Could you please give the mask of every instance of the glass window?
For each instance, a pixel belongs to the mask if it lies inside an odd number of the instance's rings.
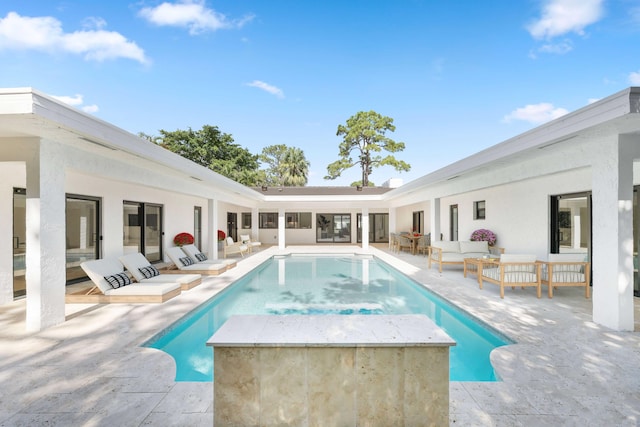
[[[264,229],[278,229],[278,213],[259,213],[259,228]]]
[[[244,212],[246,213],[242,213],[242,221],[241,225],[242,229],[251,229],[251,225],[252,215],[250,212]]]
[[[485,201],[477,201],[475,202],[474,203],[474,219],[485,219]]]
[[[301,229],[311,229],[311,220],[312,216],[310,212],[304,212],[302,213],[285,213],[285,222],[286,228]]]

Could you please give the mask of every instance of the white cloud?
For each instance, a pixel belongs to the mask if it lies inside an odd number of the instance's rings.
[[[604,0],[546,0],[542,13],[541,18],[529,25],[527,29],[532,36],[537,39],[547,39],[573,32],[583,36],[585,27],[596,22],[602,18],[603,14],[603,4]]]
[[[94,104],[92,105],[83,105],[84,102],[83,95],[77,94],[73,96],[52,96],[53,98],[58,100],[69,105],[79,108],[85,112],[90,113],[95,113],[99,111],[98,106]]]
[[[550,121],[567,114],[569,110],[554,107],[551,103],[540,103],[538,104],[529,104],[524,107],[518,108],[507,115],[503,119],[504,122],[509,123],[514,120],[526,121],[530,123],[538,124]]]
[[[52,17],[23,17],[14,12],[9,12],[5,18],[0,18],[0,49],[25,50],[35,50],[51,53],[60,52],[66,52],[83,55],[85,59],[101,61],[112,59],[123,58],[131,59],[143,63],[148,62],[143,50],[133,42],[129,41],[119,33],[100,29],[105,25],[104,21],[98,18],[91,18],[91,24],[95,29],[65,33],[62,28],[61,22]]]
[[[258,88],[276,96],[279,98],[284,98],[284,94],[282,90],[279,88],[264,82],[258,80],[254,80],[253,82],[245,84],[248,86]]]
[[[635,86],[640,86],[640,71],[636,72],[632,72],[629,74],[628,79],[630,83],[631,84]]]
[[[227,29],[240,28],[253,19],[254,15],[249,15],[239,20],[229,20],[225,15],[218,12],[205,6],[204,0],[181,0],[176,3],[165,2],[155,7],[146,7],[140,10],[139,15],[156,25],[161,26],[166,26],[185,27],[189,29],[189,33],[193,35],[208,31],[215,31],[223,29]]]

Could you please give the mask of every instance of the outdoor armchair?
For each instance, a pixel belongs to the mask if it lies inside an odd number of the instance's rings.
[[[561,254],[548,254],[548,261],[543,263],[541,283],[548,286],[548,297],[552,299],[554,288],[572,286],[585,287],[585,298],[590,298],[590,264],[587,260],[587,254],[583,253],[563,253]]]
[[[510,285],[514,290],[516,286],[525,287],[535,287],[537,292],[537,297],[541,298],[541,263],[537,261],[535,255],[521,254],[501,254],[500,260],[482,260],[478,269],[479,286],[482,290],[484,281],[496,284],[500,287],[500,297],[504,299],[504,287]]]

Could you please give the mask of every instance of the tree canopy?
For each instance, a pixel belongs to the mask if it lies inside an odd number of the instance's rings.
[[[383,156],[378,154],[383,150],[392,153],[402,151],[405,147],[404,142],[397,142],[386,136],[386,131],[395,131],[392,118],[380,115],[374,111],[364,112],[360,111],[348,119],[345,125],[339,125],[336,135],[344,137],[339,146],[339,159],[327,166],[328,175],[323,178],[330,180],[336,179],[346,170],[359,164],[363,173],[361,181],[352,183],[352,185],[370,186],[369,175],[373,172],[373,168],[388,165],[399,171],[409,171],[411,166],[402,160],[398,160],[392,155]],[[352,154],[355,150],[358,159],[353,159]]]
[[[308,170],[310,165],[301,149],[294,147],[288,147],[282,144],[265,147],[259,157],[259,160],[266,165],[264,183],[265,185],[274,186],[303,186],[307,184],[308,180]]]
[[[179,130],[173,131],[159,130],[161,136],[153,137],[143,134],[139,135],[148,139],[171,151],[210,169],[242,184],[249,186],[259,185],[263,180],[264,172],[259,170],[258,155],[251,154],[248,150],[236,144],[230,134],[223,133],[215,126],[206,125],[200,130]]]

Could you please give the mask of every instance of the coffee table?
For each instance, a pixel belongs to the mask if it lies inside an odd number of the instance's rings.
[[[464,258],[464,270],[463,274],[466,279],[468,273],[471,274],[475,274],[479,282],[478,271],[480,266],[482,262],[482,258]]]

